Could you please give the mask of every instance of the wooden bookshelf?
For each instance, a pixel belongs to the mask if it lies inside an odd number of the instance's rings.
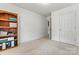
[[[8,11],[0,10],[0,38],[1,40],[4,40],[4,39],[6,40],[5,38],[9,39],[8,38],[14,37],[14,39],[13,40],[9,40],[10,41],[4,42],[2,43],[0,40],[0,51],[3,51],[9,49],[10,48],[18,46],[18,19],[17,18],[19,17],[17,15],[16,13],[8,12]],[[15,22],[16,26],[10,26],[10,23],[14,24]],[[7,48],[7,45],[11,46],[11,47]],[[13,20],[11,18],[16,19],[16,20]],[[5,46],[5,48],[2,48],[3,46]],[[4,35],[5,34],[5,32],[8,34]],[[5,43],[5,45],[2,44]],[[14,42],[14,43],[11,43]],[[10,44],[7,43],[10,43]],[[12,44],[14,44],[12,45]],[[12,35],[13,34],[13,35]],[[10,45],[11,44],[11,45]]]

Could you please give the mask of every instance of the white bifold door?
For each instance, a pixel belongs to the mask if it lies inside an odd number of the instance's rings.
[[[59,32],[59,39],[62,43],[63,42],[71,44],[75,44],[76,36],[76,12],[66,12],[68,13],[63,13],[65,14],[60,15],[60,20],[59,18],[60,21],[59,22],[60,26],[58,27],[60,27]]]
[[[60,41],[66,43],[72,44],[76,44],[77,38],[76,25],[77,21],[77,17],[76,14],[77,16],[76,12],[71,10],[71,11],[64,12],[58,13],[57,12],[55,13],[56,12],[52,13],[52,17],[51,15],[52,19],[52,40]]]
[[[53,14],[51,15],[52,19],[51,22],[52,20],[52,40],[60,41],[59,38],[59,31],[60,25],[59,27],[60,23],[59,25],[60,18],[59,20],[60,17],[59,16],[54,14],[53,16]]]

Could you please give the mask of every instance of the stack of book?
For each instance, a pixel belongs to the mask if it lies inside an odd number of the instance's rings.
[[[9,41],[4,43],[0,43],[0,50],[8,49],[8,48],[12,47],[17,46],[17,41],[15,40],[13,41]]]
[[[8,41],[8,38],[2,38],[1,40],[0,38],[0,43],[3,43]]]
[[[9,23],[9,26],[12,27],[16,27],[18,25],[15,23]]]
[[[16,18],[8,18],[8,20],[16,21]]]
[[[6,34],[9,32],[5,31],[0,31],[0,36],[8,35]]]

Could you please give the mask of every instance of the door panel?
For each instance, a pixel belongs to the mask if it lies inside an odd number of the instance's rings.
[[[76,45],[79,46],[79,10],[77,10],[77,15],[76,26],[76,34],[77,40],[76,41]]]
[[[55,15],[57,16],[53,16],[52,23],[52,40],[60,41],[59,40],[59,16]]]
[[[60,30],[61,28],[60,35],[60,41],[63,42],[71,44],[74,44],[75,42],[75,19],[76,21],[75,16],[75,12],[69,12],[67,13],[66,13],[60,16]]]

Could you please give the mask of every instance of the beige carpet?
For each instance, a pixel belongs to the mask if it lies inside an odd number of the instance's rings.
[[[55,41],[51,40],[50,40],[47,38],[41,38],[43,39],[34,40],[30,42],[27,42],[22,44],[18,47],[10,49],[9,49],[5,51],[0,52],[0,54],[5,55],[75,55],[79,54],[79,47],[67,44]]]

